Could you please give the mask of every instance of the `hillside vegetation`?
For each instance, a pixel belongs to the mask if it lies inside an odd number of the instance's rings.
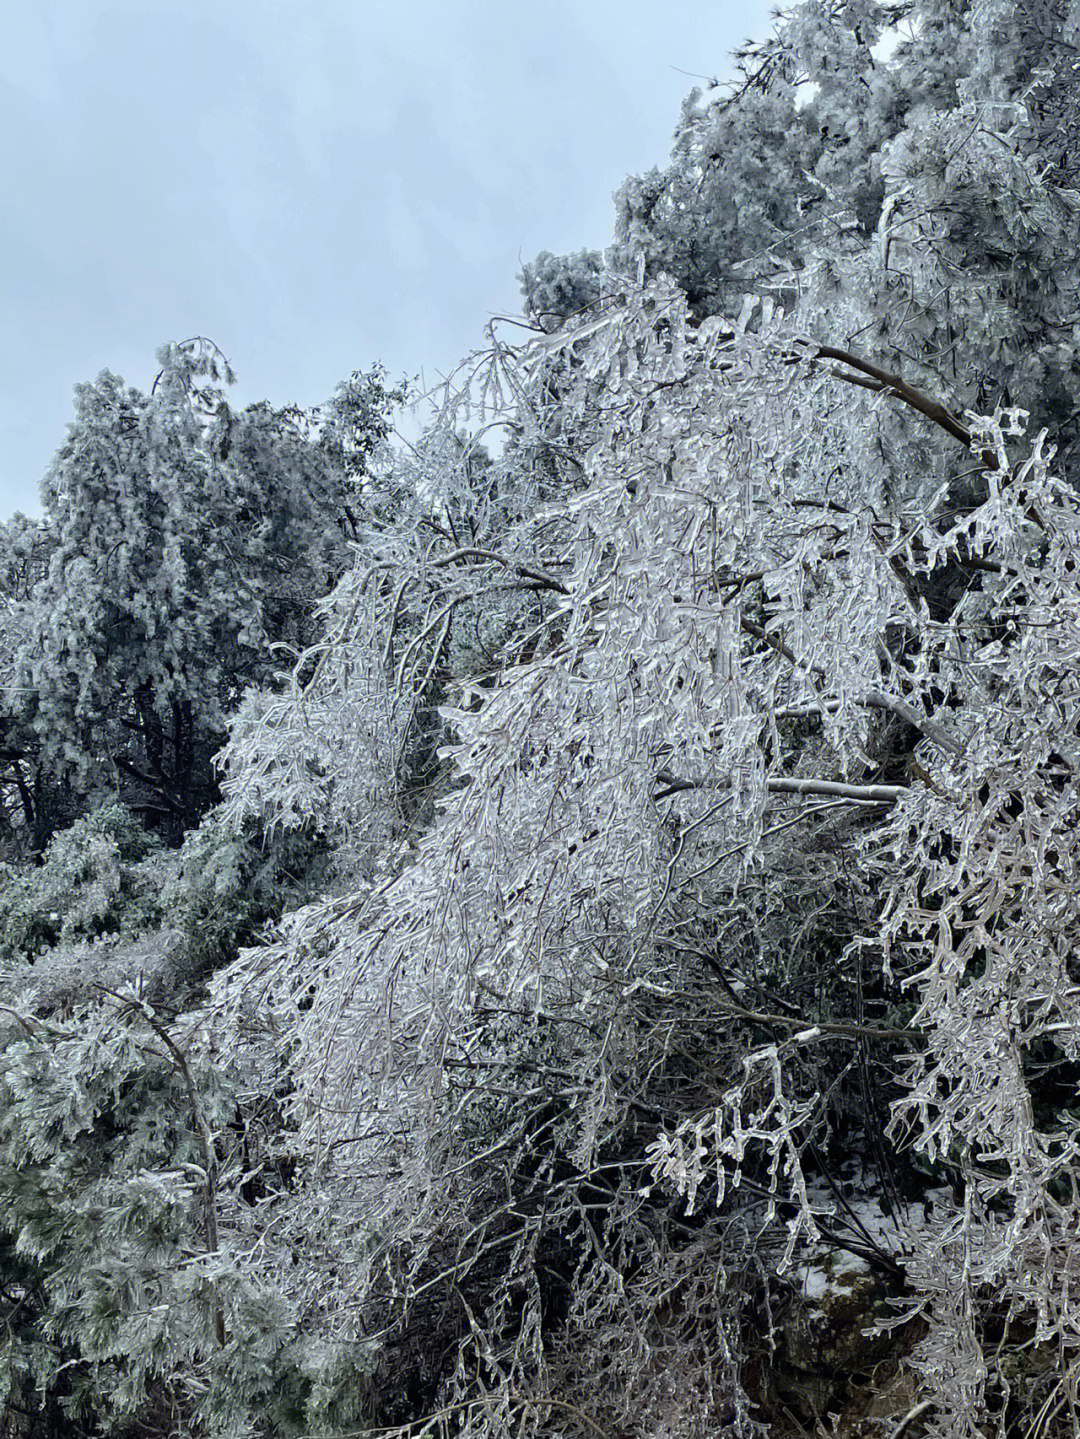
[[[13,519],[0,534],[0,786],[5,862],[0,917],[0,1432],[14,1436],[395,1436],[399,1439],[792,1439],[796,1435],[1068,1438],[1080,1431],[1080,140],[1080,9],[1074,0],[802,0],[738,57],[738,82],[689,96],[667,168],[625,181],[608,250],[536,258],[522,274],[525,331],[490,324],[410,445],[388,443],[397,391],[376,370],[352,377],[319,412],[230,409],[227,366],[206,340],[167,346],[150,396],[107,374],[78,390],[75,422],[45,484],[43,520]]]

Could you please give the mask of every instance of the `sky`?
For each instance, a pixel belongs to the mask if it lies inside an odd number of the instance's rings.
[[[156,347],[200,333],[216,341],[239,375],[232,401],[318,404],[351,372],[381,360],[392,378],[419,375],[431,385],[478,342],[490,314],[519,312],[518,271],[536,252],[602,248],[613,237],[612,195],[625,176],[665,162],[683,98],[694,84],[730,74],[729,51],[746,38],[769,33],[772,4],[692,0],[437,0],[24,0],[7,11],[0,57],[0,180],[0,519],[17,509],[38,514],[38,485],[72,415],[72,386],[108,368],[143,389],[152,382]]]

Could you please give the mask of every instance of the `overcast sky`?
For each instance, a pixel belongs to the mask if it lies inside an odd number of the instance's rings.
[[[393,378],[422,371],[430,384],[478,340],[489,314],[519,307],[516,271],[538,251],[602,247],[612,238],[612,193],[625,175],[664,161],[691,73],[724,76],[731,47],[768,31],[771,5],[691,0],[436,0],[23,0],[7,10],[0,54],[0,139],[4,202],[0,230],[0,515],[38,509],[38,484],[72,414],[71,387],[108,367],[142,388],[153,378],[153,350],[164,341],[205,333],[223,349],[239,374],[234,400],[318,403],[351,371],[381,359]]]

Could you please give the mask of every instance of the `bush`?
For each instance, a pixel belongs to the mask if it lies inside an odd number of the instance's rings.
[[[34,959],[53,948],[108,936],[135,936],[159,923],[161,878],[168,861],[158,840],[146,832],[124,805],[112,804],[101,807],[53,837],[39,866],[4,866],[0,873],[0,965]]]

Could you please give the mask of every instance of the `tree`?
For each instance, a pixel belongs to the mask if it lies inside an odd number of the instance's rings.
[[[17,512],[8,523],[0,525],[0,696],[0,832],[8,843],[21,833],[33,833],[41,807],[42,775],[33,762],[33,744],[18,721],[25,705],[18,674],[17,655],[25,636],[29,597],[47,568],[49,548],[48,532],[44,525]]]
[[[260,404],[234,415],[216,385],[232,376],[215,348],[199,339],[160,351],[161,370],[151,395],[142,395],[105,371],[95,384],[78,386],[76,420],[43,488],[50,553],[47,573],[21,602],[25,635],[19,647],[18,685],[25,699],[22,723],[36,738],[43,765],[83,794],[117,788],[153,823],[176,840],[214,798],[211,758],[243,685],[270,672],[274,644],[306,644],[311,612],[344,564],[356,478],[318,432],[318,419]],[[352,444],[362,456],[385,436],[388,396],[377,371],[364,379],[366,408],[355,413]]]
[[[535,568],[531,533],[538,510],[569,483],[546,440],[514,435],[496,458],[455,423],[468,409],[467,399],[449,395],[444,410],[416,444],[402,450],[373,478],[356,526],[353,565],[318,609],[323,633],[299,658],[286,684],[251,688],[230,721],[230,737],[222,752],[226,813],[234,823],[251,818],[290,830],[316,824],[356,864],[362,849],[368,873],[404,834],[427,825],[439,783],[438,747],[447,736],[438,711],[452,677],[496,672],[508,650],[524,645],[543,613],[542,595],[562,588],[557,577]],[[489,357],[496,371],[502,359],[516,370],[516,361],[497,344]]]
[[[984,410],[1000,400],[1025,406],[1036,424],[1053,426],[1065,469],[1072,473],[1080,385],[1074,327],[1077,269],[1076,191],[1061,161],[1051,117],[1076,109],[1075,24],[1064,7],[1033,0],[888,6],[873,0],[819,0],[795,7],[772,41],[742,53],[743,81],[732,97],[693,94],[684,109],[669,170],[628,181],[619,199],[616,263],[676,277],[698,313],[737,312],[743,293],[764,288],[799,306],[811,334],[823,326],[837,344],[855,335],[880,361],[932,387],[947,383],[954,405]],[[890,26],[900,41],[890,61],[875,58],[876,42]]]
[[[975,1436],[990,1414],[1007,1424],[1031,1395],[1067,1427],[1064,1385],[1080,1344],[1073,1292],[1080,1136],[1069,1096],[1076,1058],[1075,938],[1077,503],[1069,468],[1077,360],[1066,321],[1076,269],[1076,196],[1058,184],[1030,109],[1034,57],[1016,6],[930,8],[891,64],[874,59],[878,6],[799,5],[731,102],[690,111],[672,168],[593,286],[542,267],[544,293],[570,299],[517,358],[497,351],[492,372],[516,376],[507,423],[538,456],[572,436],[577,479],[508,539],[393,566],[381,591],[367,557],[350,585],[372,601],[337,610],[319,670],[282,697],[267,734],[310,721],[351,653],[395,654],[398,617],[419,594],[429,623],[446,617],[428,588],[442,558],[479,607],[498,578],[535,593],[540,610],[473,673],[459,669],[444,708],[453,770],[435,822],[355,890],[300,912],[218,979],[215,1002],[238,1017],[257,992],[273,1032],[291,1035],[304,1221],[326,1259],[309,1273],[309,1321],[343,1338],[365,1322],[390,1334],[392,1371],[416,1365],[411,1393],[384,1383],[374,1424],[411,1423],[432,1410],[447,1432],[752,1433],[780,1404],[763,1373],[782,1359],[744,1320],[747,1303],[798,1304],[788,1277],[837,1249],[926,1326],[899,1339],[937,1435]],[[400,667],[350,701],[359,730],[413,694]],[[271,817],[276,785],[260,768],[260,715],[232,747],[232,785],[257,772]],[[846,1148],[874,1178],[873,1214],[828,1187]],[[1021,1399],[990,1350],[1033,1343],[1041,1377]],[[362,1259],[344,1276],[328,1256],[359,1238]],[[733,228],[713,227],[694,190],[724,208]],[[723,258],[694,249],[707,235],[725,237]],[[389,1304],[404,1292],[407,1319],[395,1326]],[[1036,427],[1057,420],[1062,451]]]
[[[6,1417],[28,1416],[28,1433],[51,1435],[170,1430],[184,1435],[300,1434],[316,1426],[341,1428],[354,1421],[363,1391],[355,1382],[358,1365],[340,1362],[336,1381],[334,1353],[308,1343],[282,1295],[247,1279],[242,1260],[245,1219],[254,1209],[219,1190],[218,1177],[252,1156],[240,1147],[236,1117],[244,1100],[237,1075],[186,1049],[186,1035],[147,1002],[117,994],[67,1019],[4,1016],[0,1036],[0,1192],[5,1197],[0,1227],[0,1311],[4,1318],[0,1395]]]

